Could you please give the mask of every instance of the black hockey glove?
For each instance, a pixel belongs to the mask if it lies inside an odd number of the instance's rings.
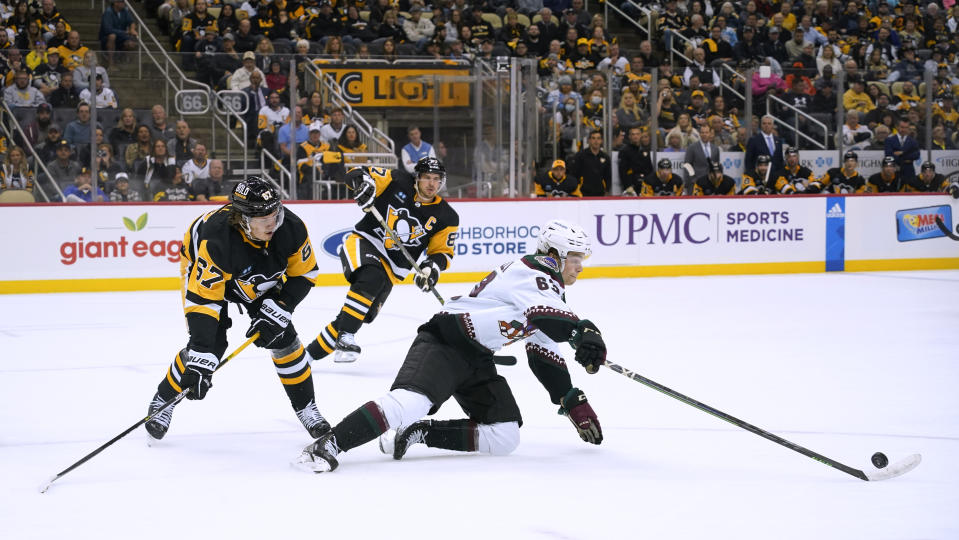
[[[212,386],[212,376],[219,363],[217,356],[211,352],[204,352],[188,349],[184,363],[184,371],[180,378],[180,386],[185,391],[189,390],[186,397],[191,400],[202,400]]]
[[[355,188],[353,197],[356,202],[364,212],[368,212],[374,203],[375,197],[376,186],[374,181],[368,174],[364,174],[362,179],[358,181]]]
[[[285,309],[281,301],[279,304],[272,299],[266,299],[262,303],[256,317],[252,320],[251,325],[246,334],[247,338],[252,337],[255,333],[259,332],[259,336],[254,342],[258,347],[268,348],[282,336],[291,322],[291,313]]]
[[[959,199],[959,183],[954,183],[948,187],[948,193],[955,199]]]
[[[440,273],[440,269],[437,263],[431,259],[427,259],[420,264],[420,269],[422,273],[417,273],[414,278],[415,285],[425,292],[428,292],[433,289],[438,280]]]
[[[575,351],[575,360],[583,366],[589,374],[593,374],[597,373],[600,367],[605,363],[606,357],[606,346],[598,329],[590,320],[581,320],[576,328],[573,332],[569,342]]]
[[[558,413],[567,416],[573,424],[582,440],[597,445],[601,444],[603,438],[601,426],[595,413],[589,404],[584,393],[573,386],[560,401],[561,405]]]

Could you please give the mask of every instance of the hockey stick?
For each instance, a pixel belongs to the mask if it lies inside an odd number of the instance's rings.
[[[959,241],[959,235],[950,231],[948,227],[944,223],[941,217],[937,215],[935,219],[936,223],[938,227],[943,233],[945,235],[953,240]],[[959,232],[959,225],[957,225],[957,232]]]
[[[398,235],[392,228],[388,226],[383,217],[375,206],[371,206],[369,211],[380,224],[383,229],[390,238],[399,249],[411,266],[413,272],[421,278],[426,279],[426,277],[415,261],[406,249]],[[517,363],[516,357],[511,356],[493,356],[494,363],[501,365],[511,366]],[[444,299],[434,286],[429,289],[442,306],[446,304]]]
[[[615,372],[716,417],[769,440],[864,481],[880,481],[900,476],[910,471],[919,465],[921,461],[921,454],[913,454],[896,463],[874,471],[865,472],[851,467],[796,444],[682,394],[612,362],[606,361],[605,365]]]
[[[192,389],[187,388],[157,410],[139,421],[109,441],[105,443],[76,462],[51,478],[41,486],[40,493],[45,493],[54,482],[94,457],[113,444],[153,418],[166,409],[182,401]],[[231,354],[222,360],[215,371],[220,369],[259,337],[259,333],[256,333],[246,341],[235,349]]]

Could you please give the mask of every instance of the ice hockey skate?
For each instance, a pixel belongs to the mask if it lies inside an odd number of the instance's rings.
[[[431,420],[421,420],[398,430],[392,443],[392,455],[395,460],[401,460],[410,447],[415,444],[421,443],[425,444],[425,437],[431,425]],[[383,445],[382,437],[381,439],[381,445]]]
[[[332,429],[327,420],[320,414],[314,402],[311,401],[305,408],[295,412],[298,418],[311,437],[318,438]]]
[[[338,337],[336,344],[333,361],[337,363],[350,363],[356,361],[361,352],[361,348],[355,342],[354,334],[346,332],[341,332]]]
[[[313,473],[331,472],[339,466],[335,456],[339,453],[339,449],[336,444],[334,434],[330,431],[323,435],[311,444],[305,447],[303,451],[291,464],[294,468]]]
[[[172,414],[176,405],[171,405],[152,418],[151,420],[145,423],[145,427],[152,441],[158,441],[162,439],[168,430],[172,418]],[[166,402],[157,392],[152,399],[148,409],[148,415],[152,415],[162,407]]]

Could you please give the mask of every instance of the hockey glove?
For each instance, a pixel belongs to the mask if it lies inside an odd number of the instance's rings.
[[[278,303],[272,299],[267,299],[262,302],[257,316],[252,320],[251,325],[246,334],[248,338],[259,332],[259,336],[254,342],[258,347],[268,348],[282,336],[291,322],[291,313],[285,309],[282,302]]]
[[[567,416],[573,424],[582,440],[589,443],[599,445],[603,439],[601,426],[595,413],[589,404],[584,393],[573,386],[560,401],[561,405],[558,413]]]
[[[217,356],[211,352],[202,352],[190,349],[186,353],[186,358],[184,362],[184,371],[180,378],[180,386],[185,391],[189,390],[186,397],[191,400],[203,400],[212,385],[212,376],[219,363]]]
[[[575,351],[575,360],[583,366],[589,374],[593,374],[597,373],[600,366],[604,365],[606,358],[606,346],[598,329],[590,320],[581,320],[576,328],[573,332],[569,342]]]
[[[415,285],[425,292],[428,292],[433,289],[438,280],[440,273],[440,269],[437,263],[431,259],[427,259],[420,264],[421,273],[417,273],[414,278]]]
[[[948,193],[955,199],[959,199],[959,184],[953,184],[948,187]]]
[[[356,202],[364,212],[368,212],[374,203],[375,197],[376,186],[374,181],[368,174],[364,174],[362,179],[358,181],[355,188],[353,197]]]

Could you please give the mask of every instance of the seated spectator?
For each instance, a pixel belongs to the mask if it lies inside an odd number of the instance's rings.
[[[110,193],[110,202],[138,202],[143,199],[139,191],[131,188],[128,175],[127,173],[121,172],[116,175],[115,182],[113,189]]]
[[[6,88],[3,95],[5,103],[11,108],[20,107],[36,107],[46,102],[41,92],[36,88],[29,84],[29,74],[24,70],[20,70],[14,77],[14,84]]]
[[[870,144],[864,149],[869,150],[885,151],[885,142],[891,133],[890,128],[884,124],[877,124],[874,130],[874,136]]]
[[[82,145],[89,144],[91,131],[90,122],[90,105],[87,103],[80,103],[77,107],[77,112],[76,119],[69,123],[66,128],[64,134],[64,139],[72,145]]]
[[[326,36],[337,35],[342,34],[343,30],[342,24],[339,17],[334,12],[329,0],[321,0],[319,6],[319,12],[312,17],[307,26],[307,37],[312,40],[317,41]]]
[[[58,47],[61,64],[69,70],[74,70],[81,66],[85,63],[87,54],[90,50],[80,42],[79,32],[75,31],[70,31],[67,36],[66,42]]]
[[[74,76],[74,85],[81,91],[89,89],[91,72],[94,71],[93,66],[96,59],[96,53],[92,51],[88,51],[85,55],[83,64],[77,67],[73,70]],[[105,67],[101,65],[97,65],[95,69],[95,76],[103,78],[103,86],[108,88],[111,86],[109,76]]]
[[[323,106],[322,96],[319,91],[313,91],[304,106],[303,113],[303,123],[310,125],[316,122],[324,123],[326,120],[326,113]]]
[[[14,146],[8,151],[1,170],[0,171],[0,192],[7,190],[25,190],[32,193],[34,186],[34,179],[33,172],[30,170],[24,150],[18,146]]]
[[[80,145],[75,148],[77,161],[86,167],[91,161],[91,147],[88,143],[83,145]],[[95,130],[95,141],[96,147],[98,147],[106,142],[105,139],[104,131],[101,127],[97,126]]]
[[[322,179],[328,176],[322,172],[325,167],[324,161],[325,155],[330,151],[330,145],[321,140],[320,135],[322,126],[322,122],[314,122],[309,127],[309,134],[308,139],[298,146],[296,155],[298,175],[297,188],[297,198],[310,198],[310,184],[314,177]],[[339,154],[339,164],[342,168],[342,154]]]
[[[196,139],[190,136],[191,131],[187,122],[183,119],[176,121],[175,136],[166,142],[167,152],[174,158],[178,168],[189,160],[193,158],[193,150],[198,143]]]
[[[124,108],[116,125],[108,132],[108,141],[112,146],[114,155],[121,155],[125,156],[126,147],[136,141],[136,118],[134,112],[131,108]]]
[[[258,73],[258,79],[262,87],[267,88],[265,80],[265,75],[256,67],[255,54],[251,51],[246,51],[242,57],[242,66],[231,75],[229,82],[229,88],[232,90],[242,90],[248,88],[251,83],[251,77],[253,73]]]
[[[100,143],[97,148],[97,164],[98,186],[105,191],[110,191],[118,174],[126,172],[124,166],[118,161],[114,157],[111,144],[106,143]]]
[[[412,17],[403,23],[402,27],[409,41],[417,46],[417,50],[422,50],[427,42],[432,38],[435,30],[434,24],[428,19],[422,17],[422,7],[414,5],[409,12]],[[381,37],[384,34],[380,33]]]
[[[98,188],[93,188],[89,169],[85,168],[80,169],[78,165],[78,170],[74,177],[74,182],[70,185],[63,189],[63,193],[65,202],[100,202],[107,201],[108,197],[105,192]]]
[[[851,110],[846,113],[846,122],[842,128],[843,146],[850,150],[861,150],[866,148],[870,144],[873,134],[866,125],[859,124],[859,112],[855,110]]]
[[[47,170],[50,171],[50,180],[63,187],[75,180],[80,171],[80,164],[72,159],[73,150],[67,141],[60,141],[57,146],[56,158],[47,164]]]
[[[851,87],[843,95],[843,105],[848,110],[856,110],[864,114],[870,112],[875,106],[869,95],[864,92],[864,82],[861,77],[856,77],[851,80]]]
[[[147,186],[155,179],[165,182],[169,182],[172,180],[176,164],[175,158],[169,154],[167,144],[162,140],[158,139],[153,142],[153,149],[150,155],[138,162],[134,166],[134,177],[142,179]]]
[[[217,25],[220,31],[224,33],[224,34],[234,32],[238,27],[239,23],[239,19],[236,14],[234,5],[228,2],[224,2],[217,18]]]
[[[678,118],[676,126],[667,132],[667,142],[670,136],[675,134],[680,136],[680,147],[684,149],[691,143],[700,141],[700,137],[699,134],[694,127],[689,115],[685,113],[681,113]]]
[[[309,130],[307,126],[303,124],[303,119],[302,108],[298,106],[293,107],[292,125],[289,121],[278,129],[277,136],[277,140],[281,153],[286,156],[289,156],[294,147],[306,141],[309,135]]]
[[[679,133],[671,132],[667,135],[666,140],[667,146],[661,152],[680,152],[685,153],[685,147],[682,146],[682,137]]]
[[[206,33],[219,34],[216,20],[208,11],[208,2],[204,0],[195,0],[193,7],[193,11],[184,17],[181,25],[177,32],[180,38],[178,50],[182,52],[196,51],[196,43],[201,40]],[[195,70],[195,57],[189,54],[182,56],[184,69]]]
[[[204,143],[198,143],[194,146],[191,159],[182,164],[180,168],[182,172],[183,180],[190,185],[197,179],[209,177],[210,171],[209,169],[210,163],[207,157],[207,151]]]
[[[44,103],[37,107],[34,120],[25,125],[20,124],[27,138],[26,144],[35,147],[45,137],[46,133],[52,122],[52,109],[48,104]],[[15,137],[18,143],[23,144],[18,133]]]
[[[214,67],[219,74],[219,79],[216,83],[216,87],[220,89],[226,89],[232,76],[237,70],[242,68],[242,54],[235,49],[235,37],[232,33],[228,33],[222,37],[222,45],[223,49],[222,53],[215,56],[214,61]]]
[[[193,195],[188,184],[184,182],[183,176],[179,167],[175,167],[172,179],[168,181],[157,179],[150,183],[151,199],[156,202],[163,201],[188,201],[193,199]]]
[[[248,19],[244,19],[239,21],[236,32],[234,34],[236,38],[236,50],[241,53],[253,52],[257,45],[257,41],[255,35],[252,30],[252,22]]]
[[[48,100],[54,90],[59,87],[62,77],[70,71],[60,64],[60,58],[58,49],[50,47],[47,52],[46,61],[36,66],[33,72],[33,86],[40,90],[46,99]]]
[[[162,105],[157,104],[152,107],[151,112],[152,122],[149,127],[152,139],[158,139],[163,141],[167,141],[175,136],[175,132],[174,127],[169,124],[166,111]]]
[[[204,178],[195,178],[190,186],[196,201],[225,200],[229,194],[229,190],[225,187],[224,168],[222,161],[215,159],[209,161],[209,175]]]
[[[15,47],[21,50],[25,50],[40,42],[45,42],[43,35],[40,31],[39,27],[39,23],[26,14],[26,19],[22,24],[18,25],[11,24],[11,20],[8,19],[5,23],[10,28],[16,27],[19,32],[15,42]],[[24,2],[18,2],[17,9],[19,10]]]
[[[345,115],[341,108],[334,108],[330,115],[330,122],[322,126],[321,139],[328,144],[334,144],[335,142],[340,136],[345,128],[344,119],[345,121]]]
[[[44,134],[44,139],[33,146],[39,158],[41,162],[46,163],[55,159],[57,148],[62,140],[62,130],[58,124],[50,124]]]
[[[278,91],[283,91],[287,89],[288,78],[281,64],[278,60],[273,60],[270,65],[269,71],[266,76],[267,87],[271,90]]]
[[[96,105],[97,109],[104,109],[109,108],[114,109],[118,108],[117,98],[113,90],[104,86],[102,75],[97,74],[96,77]],[[90,103],[91,97],[91,93],[89,88],[80,92],[80,98],[82,102]]]
[[[112,70],[115,60],[114,55],[116,50],[125,51],[131,51],[137,48],[137,29],[132,16],[127,10],[124,0],[113,0],[112,6],[106,9],[101,18],[99,33],[101,49],[107,51],[108,64]]]
[[[361,141],[358,129],[353,125],[347,125],[338,139],[337,147],[342,154],[344,162],[348,165],[368,163],[369,159],[353,157],[349,154],[364,153],[368,152],[367,145]]]
[[[66,108],[75,109],[80,102],[79,90],[74,84],[74,76],[72,72],[68,72],[61,75],[60,84],[56,89],[52,91],[49,97],[49,103],[55,108]]]
[[[132,171],[135,163],[139,160],[145,159],[151,152],[153,148],[153,139],[151,130],[147,125],[142,124],[136,127],[135,136],[135,142],[127,145],[123,153],[127,171]]]

